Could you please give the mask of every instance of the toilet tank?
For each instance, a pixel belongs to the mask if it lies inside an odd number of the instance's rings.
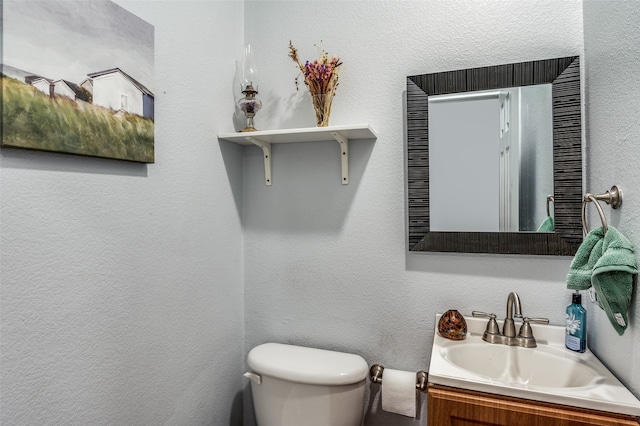
[[[249,352],[247,361],[250,368],[258,377],[254,377],[251,384],[254,407],[258,426],[357,426],[361,425],[364,408],[365,387],[368,367],[364,359],[359,355],[277,343],[265,343],[254,348]]]

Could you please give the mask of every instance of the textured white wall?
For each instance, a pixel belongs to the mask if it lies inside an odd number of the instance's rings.
[[[414,370],[428,368],[436,313],[453,307],[468,315],[474,308],[504,316],[508,291],[519,292],[525,315],[549,317],[553,324],[564,324],[564,310],[571,297],[564,284],[571,258],[405,253],[405,182],[403,95],[407,75],[537,59],[583,54],[582,6],[580,1],[553,2],[549,1],[502,2],[469,0],[456,2],[444,1],[246,1],[245,6],[245,40],[254,44],[262,78],[261,95],[265,105],[255,121],[261,129],[314,126],[310,99],[304,88],[296,93],[293,81],[297,74],[295,64],[287,57],[290,38],[304,59],[316,58],[314,43],[324,40],[323,47],[345,62],[332,113],[331,125],[369,123],[378,134],[377,142],[359,141],[351,142],[349,186],[340,185],[340,164],[337,143],[293,144],[273,147],[273,186],[265,187],[260,149],[246,146],[244,155],[245,297],[245,350],[265,341],[289,342],[359,353],[371,364],[378,362],[390,368]],[[381,413],[375,386],[366,425],[420,424],[400,416]]]
[[[640,59],[640,36],[637,31],[637,26],[640,21],[640,1],[611,1],[605,2],[589,0],[584,2],[584,37],[585,49],[587,120],[587,158],[588,171],[587,187],[590,191],[604,192],[614,184],[620,185],[625,193],[622,207],[617,210],[605,207],[605,213],[610,223],[630,239],[637,251],[640,250],[640,199],[638,191],[640,187],[640,174],[637,167],[640,162],[640,123],[637,118],[640,107]],[[630,324],[622,338],[614,331],[603,311],[590,305],[589,313],[591,330],[589,346],[636,395],[640,397],[640,293],[636,284],[629,317]],[[592,206],[589,212],[593,215],[589,222],[595,226],[600,221]],[[640,264],[640,252],[637,257]]]
[[[236,55],[242,44],[243,2],[195,1],[117,1],[121,5],[155,26],[156,124],[156,164],[146,165],[56,154],[7,149],[0,150],[1,314],[1,346],[0,377],[2,392],[0,423],[8,425],[47,424],[86,425],[239,424],[242,362],[243,259],[241,218],[242,150],[236,146],[219,144],[215,136],[233,114],[231,86]]]
[[[308,94],[294,91],[295,65],[286,57],[290,37],[306,59],[316,57],[312,44],[325,39],[324,48],[341,56],[345,63],[331,124],[370,123],[379,139],[351,143],[351,184],[340,186],[337,143],[298,144],[274,147],[274,187],[264,187],[260,151],[252,146],[244,149],[244,174],[240,147],[215,141],[215,133],[232,131],[230,86],[242,36],[242,2],[117,1],[156,27],[156,164],[146,166],[96,159],[6,149],[0,150],[0,292],[2,423],[127,424],[238,424],[233,409],[241,382],[243,281],[245,275],[245,351],[264,341],[291,342],[355,352],[391,368],[414,370],[428,367],[435,313],[454,307],[467,314],[475,308],[503,315],[507,291],[519,291],[526,315],[544,316],[561,325],[569,294],[563,285],[570,258],[427,254],[405,253],[403,90],[407,75],[582,53],[582,7],[580,1],[511,3],[487,1],[371,2],[247,2],[245,39],[255,45],[263,78],[260,92],[265,104],[255,123],[262,128],[314,126]],[[638,247],[638,206],[632,191],[640,182],[633,168],[640,153],[634,143],[640,131],[633,114],[638,108],[638,44],[633,35],[638,17],[638,2],[586,2],[584,7],[587,80],[588,187],[598,191],[618,182],[627,190],[623,209],[607,215]],[[599,311],[591,309],[591,347],[639,395],[639,361],[632,357],[640,345],[637,294],[630,327],[622,338],[616,337]],[[366,424],[419,424],[381,411],[374,391]],[[244,254],[239,215],[244,210]]]

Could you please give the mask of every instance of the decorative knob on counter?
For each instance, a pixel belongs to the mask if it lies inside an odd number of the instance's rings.
[[[453,340],[462,340],[466,338],[467,332],[467,324],[462,314],[461,314],[456,310],[449,310],[441,316],[438,325],[438,332],[442,337]]]

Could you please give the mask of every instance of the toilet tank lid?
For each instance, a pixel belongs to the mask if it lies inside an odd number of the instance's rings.
[[[275,343],[267,343],[254,347],[248,354],[248,365],[256,373],[294,382],[321,385],[344,385],[356,383],[365,379],[368,369],[366,361],[359,355],[313,348]]]

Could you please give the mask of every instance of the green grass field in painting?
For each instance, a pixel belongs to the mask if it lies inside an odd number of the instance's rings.
[[[113,110],[57,96],[52,99],[32,86],[2,75],[2,146],[14,147],[117,159],[148,163],[154,163],[154,121],[136,115],[126,114],[116,116]]]

